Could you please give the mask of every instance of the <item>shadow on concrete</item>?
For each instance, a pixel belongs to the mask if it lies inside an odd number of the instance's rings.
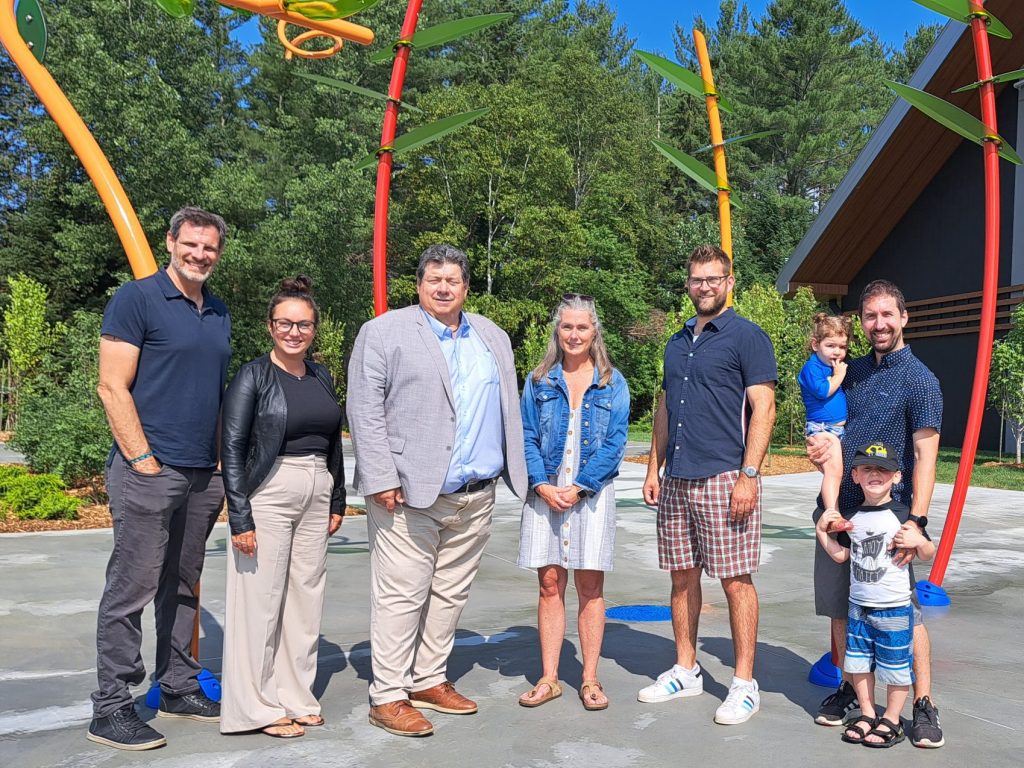
[[[313,686],[313,694],[319,701],[325,693],[334,675],[346,669],[349,664],[343,649],[335,643],[328,640],[321,634],[319,638],[317,674]]]
[[[199,657],[211,672],[219,676],[221,672],[221,665],[223,646],[223,628],[214,616],[200,604],[199,619],[202,633]]]
[[[607,623],[602,655],[618,664],[621,668],[640,678],[637,682],[637,690],[649,684],[645,678],[652,681],[675,664],[676,658],[675,643],[671,638],[638,630],[629,625],[620,623]],[[728,685],[718,681],[704,668],[704,692],[724,698],[728,691]]]

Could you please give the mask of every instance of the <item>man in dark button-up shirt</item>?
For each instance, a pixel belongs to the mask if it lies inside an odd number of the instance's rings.
[[[897,286],[887,280],[876,280],[865,286],[860,298],[861,326],[872,347],[872,352],[851,362],[843,386],[849,404],[846,431],[842,441],[844,463],[848,468],[857,446],[880,439],[892,444],[902,459],[902,481],[892,487],[892,498],[910,507],[912,520],[905,525],[925,524],[934,486],[943,404],[939,384],[933,373],[913,355],[902,334],[908,320],[904,296]],[[944,741],[936,707],[931,703],[930,640],[919,611],[915,609],[913,661],[915,701],[911,740],[918,747],[935,748],[943,745]],[[849,564],[838,565],[816,544],[814,577],[816,614],[830,617],[841,667],[845,643],[849,590]],[[851,684],[843,682],[838,690],[823,701],[814,721],[824,725],[841,725],[846,714],[857,704]],[[847,474],[840,488],[839,505],[842,510],[862,504],[863,494]],[[816,463],[826,456],[830,446],[811,438],[808,442],[808,454]],[[822,514],[820,498],[814,521]]]
[[[655,702],[702,693],[704,681],[695,655],[701,599],[701,571],[721,580],[728,602],[737,665],[728,696],[716,712],[715,721],[726,725],[743,723],[759,710],[759,691],[753,673],[759,606],[752,578],[760,563],[761,495],[759,468],[767,449],[775,417],[774,388],[778,372],[772,345],[764,331],[725,306],[734,283],[729,256],[709,244],[692,252],[688,267],[688,290],[697,314],[669,341],[665,353],[663,391],[656,412],[647,476],[643,490],[646,504],[658,507],[657,527],[660,566],[671,573],[673,626],[677,653],[676,665],[639,693],[639,701]]]

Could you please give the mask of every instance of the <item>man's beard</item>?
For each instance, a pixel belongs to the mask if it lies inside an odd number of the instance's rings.
[[[728,291],[723,291],[722,293],[707,297],[700,297],[697,302],[694,302],[697,314],[703,317],[713,317],[718,315],[725,306],[728,295]],[[710,304],[705,303],[710,301]]]
[[[191,282],[202,284],[212,275],[212,268],[203,273],[194,269],[187,264],[176,254],[172,253],[171,258],[171,267],[183,277]]]
[[[872,337],[872,348],[875,353],[881,355],[885,355],[891,352],[897,348],[902,340],[902,330],[898,330],[890,334],[888,342],[883,346],[879,346]]]

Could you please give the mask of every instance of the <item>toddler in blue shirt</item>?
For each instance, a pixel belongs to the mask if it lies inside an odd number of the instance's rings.
[[[847,416],[847,401],[841,386],[847,371],[846,355],[852,328],[850,318],[843,316],[835,316],[820,311],[814,318],[814,327],[810,342],[812,353],[799,374],[798,381],[806,411],[805,436],[824,434],[830,439],[838,442],[844,433]],[[842,450],[830,450],[824,462],[817,467],[823,474],[821,490],[823,506],[826,511],[838,509],[838,494],[843,475]]]

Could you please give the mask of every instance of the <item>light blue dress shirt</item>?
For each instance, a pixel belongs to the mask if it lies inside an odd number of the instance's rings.
[[[441,494],[451,493],[469,482],[496,477],[501,474],[505,464],[503,451],[504,439],[500,394],[500,385],[496,360],[487,346],[462,315],[459,328],[454,332],[428,313],[423,312],[438,340],[447,364],[454,401],[456,421],[455,437],[449,466]]]

